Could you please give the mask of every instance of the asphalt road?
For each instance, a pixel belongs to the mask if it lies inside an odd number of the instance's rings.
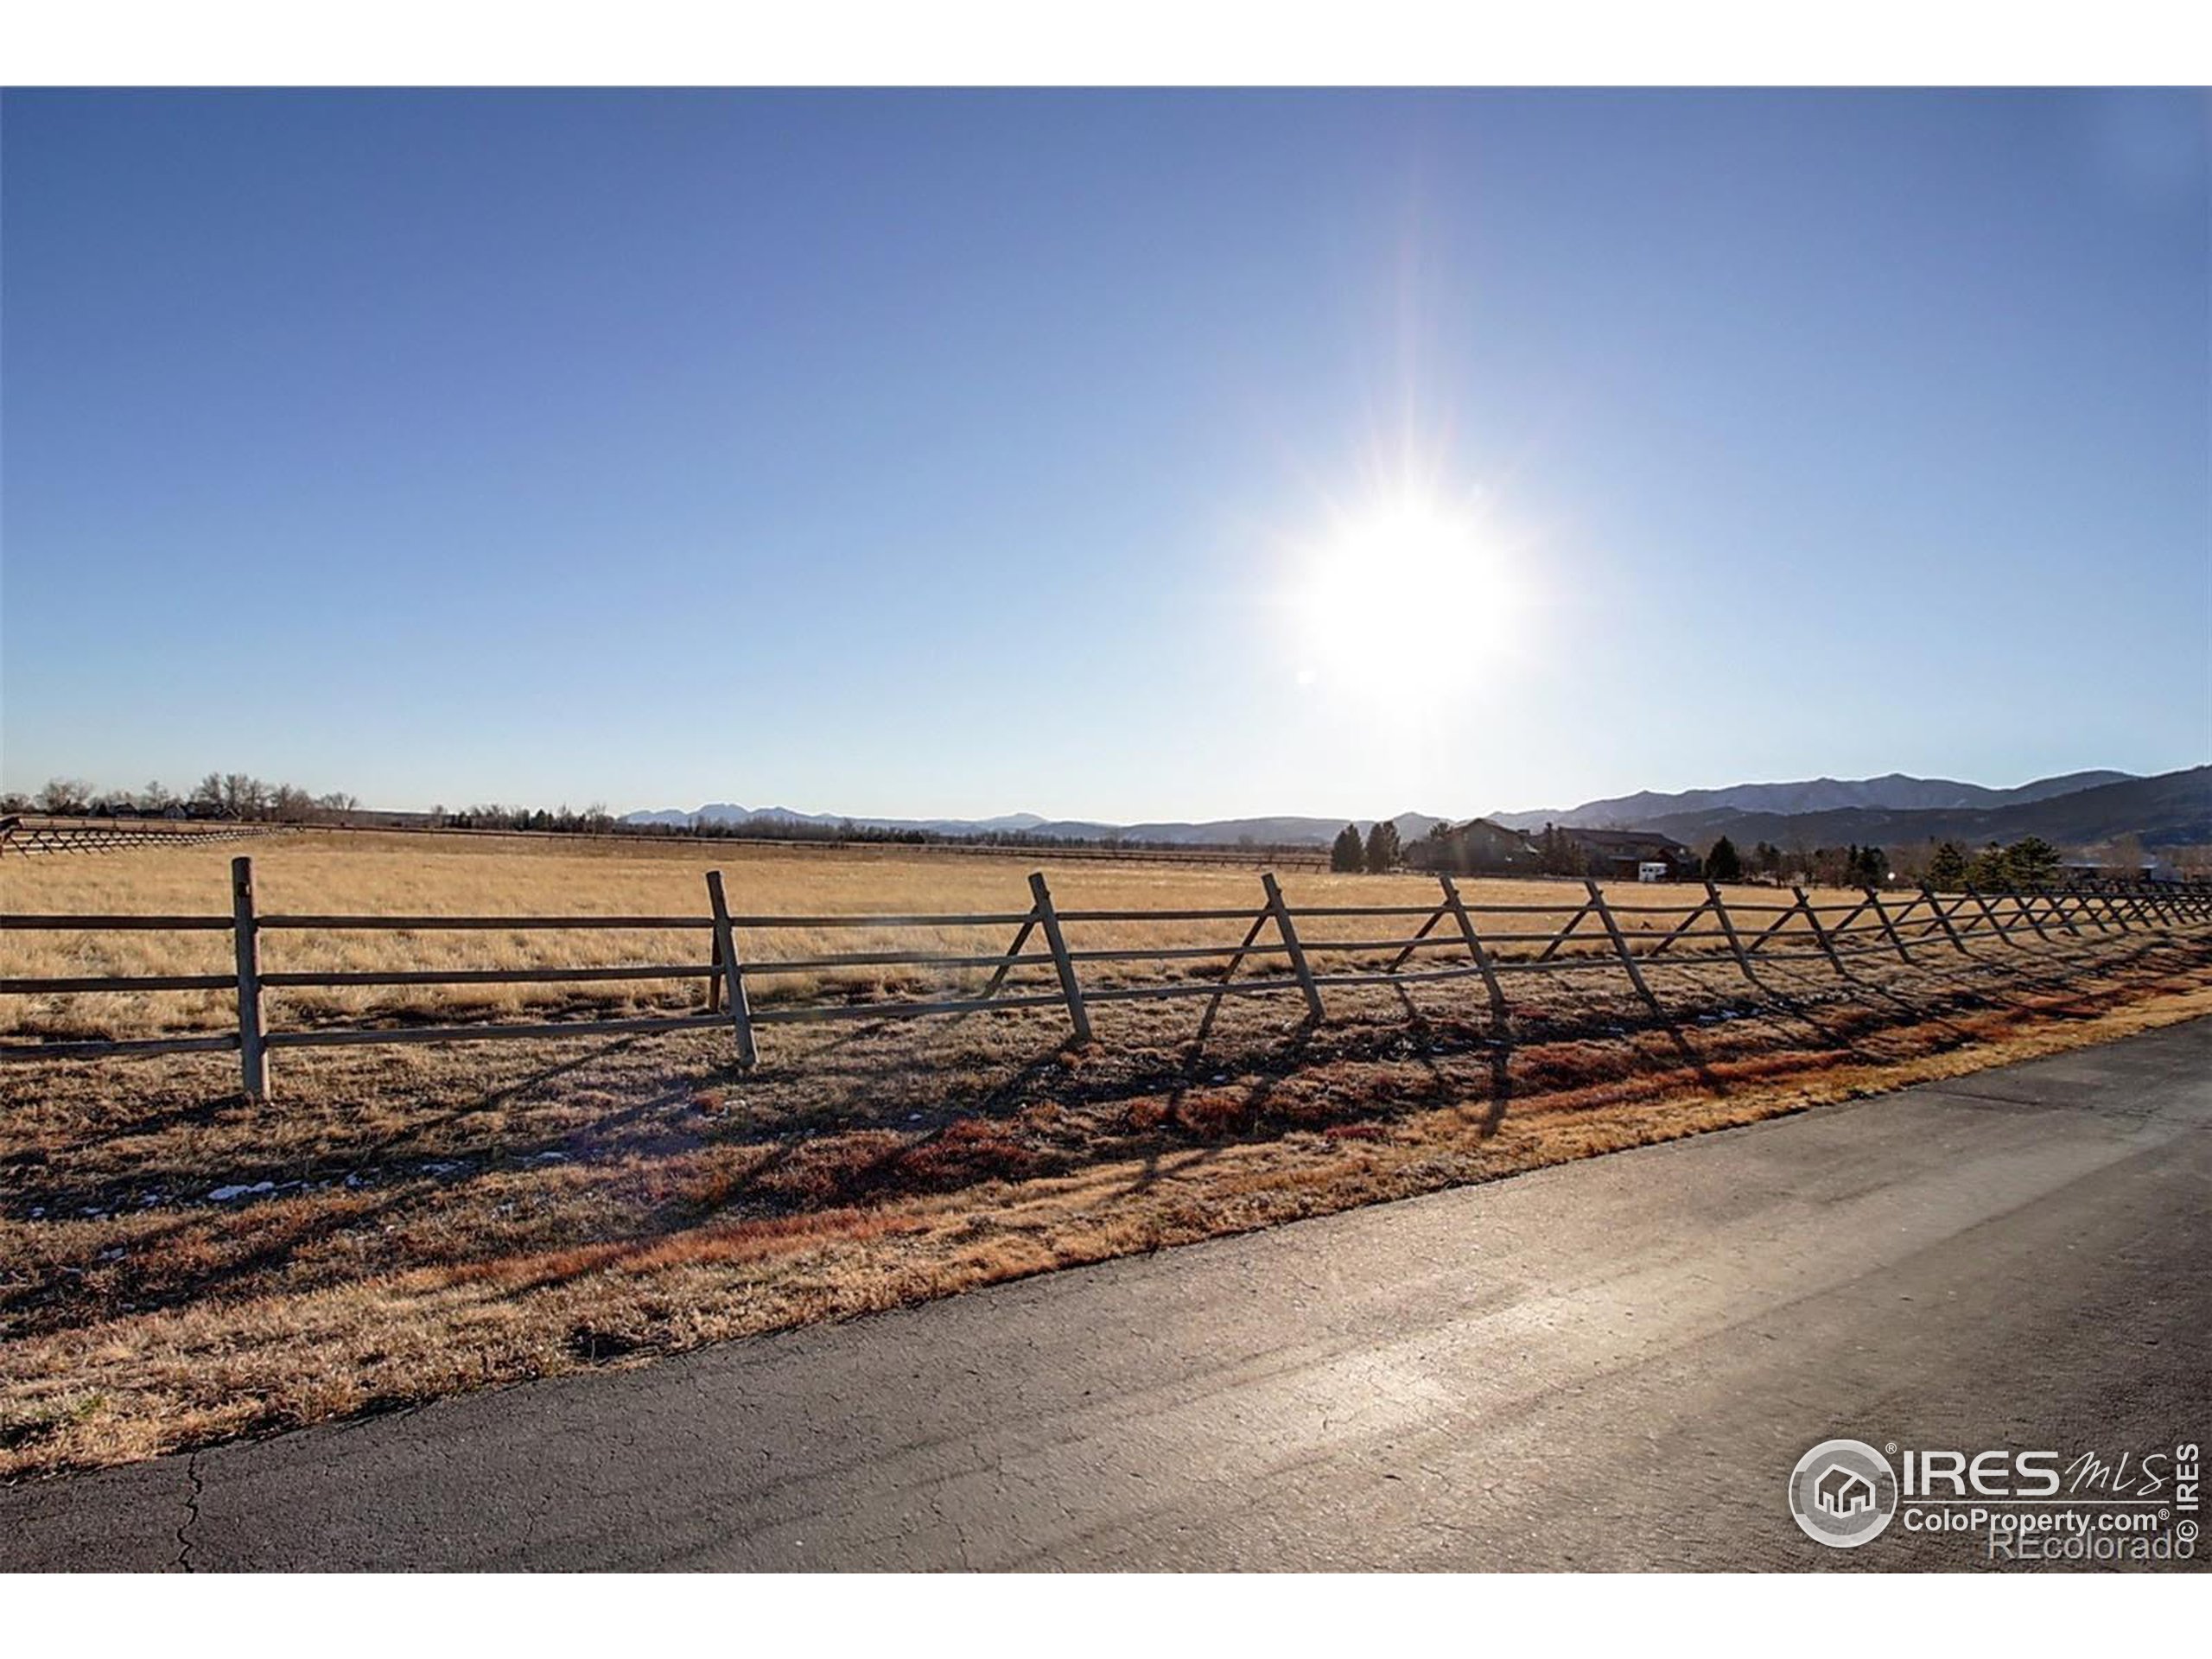
[[[1826,1550],[1799,1534],[1783,1503],[1789,1469],[1814,1442],[1841,1436],[1916,1447],[2046,1446],[2113,1459],[2212,1437],[2212,1020],[2048,1060],[1437,1196],[1008,1286],[868,1320],[726,1345],[635,1370],[557,1379],[358,1423],[0,1492],[0,1566],[54,1569],[660,1568],[1960,1568],[1986,1566],[1978,1543],[1891,1531],[1855,1552]]]

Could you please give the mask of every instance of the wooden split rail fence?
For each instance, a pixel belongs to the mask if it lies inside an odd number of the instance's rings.
[[[29,823],[17,817],[0,817],[0,857],[114,850],[135,848],[197,846],[283,832],[296,826],[259,823],[157,820],[160,828],[124,820],[76,823]]]
[[[1848,977],[1851,958],[1876,954],[1913,963],[1916,950],[1974,954],[1973,940],[2024,949],[2029,934],[2049,945],[2146,930],[2168,933],[2212,922],[2212,887],[2156,884],[2002,893],[1919,892],[1904,901],[1870,889],[1855,903],[1815,905],[1800,887],[1784,902],[1728,901],[1709,883],[1694,903],[1611,902],[1593,880],[1565,925],[1549,931],[1514,931],[1513,918],[1559,913],[1563,904],[1470,903],[1447,874],[1433,905],[1289,906],[1272,873],[1262,874],[1259,910],[1058,910],[1042,873],[1029,876],[1030,906],[993,915],[734,915],[718,870],[706,873],[707,915],[552,918],[262,914],[256,906],[251,859],[234,858],[231,913],[206,916],[0,914],[0,931],[221,931],[232,936],[235,972],[216,975],[0,978],[0,995],[227,990],[236,995],[236,1028],[220,1033],[0,1044],[0,1061],[29,1061],[236,1051],[246,1095],[266,1096],[270,1051],[286,1048],[564,1038],[729,1028],[742,1066],[758,1062],[757,1028],[783,1022],[916,1018],[1052,1007],[1065,1009],[1076,1041],[1090,1040],[1093,1005],[1173,997],[1206,997],[1201,1037],[1228,995],[1299,995],[1313,1022],[1325,1020],[1324,989],[1479,979],[1494,1019],[1507,1014],[1502,976],[1524,972],[1621,971],[1654,1011],[1664,1015],[1644,969],[1657,963],[1731,966],[1758,988],[1761,964],[1810,961]],[[703,981],[703,1012],[527,1023],[270,1028],[264,998],[271,988]],[[707,961],[601,966],[283,972],[263,969],[260,941],[273,931],[696,931],[709,936]],[[912,967],[937,972],[991,969],[981,991],[950,996],[754,1006],[753,987],[773,977],[868,967]],[[785,929],[963,929],[1014,927],[1005,950],[981,954],[898,950],[753,960],[741,948],[747,934]],[[1090,925],[1245,924],[1241,943],[1091,949],[1070,944]],[[1096,976],[1100,967],[1223,962],[1207,976],[1132,983]],[[1301,922],[1405,924],[1419,918],[1410,936],[1347,939],[1301,936]],[[1007,989],[1009,978],[1022,969],[1051,969],[1051,977]],[[1248,963],[1287,969],[1265,977],[1235,977]],[[1442,966],[1411,966],[1427,952],[1440,953]]]

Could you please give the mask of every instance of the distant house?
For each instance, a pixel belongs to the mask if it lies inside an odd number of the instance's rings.
[[[2178,870],[2164,858],[2153,857],[2143,860],[2139,864],[2084,860],[2068,861],[2060,866],[2061,879],[2071,886],[2093,886],[2113,881],[2148,881],[2171,883],[2179,880]]]
[[[1592,830],[1562,827],[1558,833],[1583,855],[1588,871],[1594,875],[1618,880],[1677,880],[1696,877],[1700,872],[1700,859],[1691,849],[1668,836],[1651,832]],[[1663,871],[1647,874],[1645,866],[1664,866]]]
[[[1540,862],[1537,849],[1526,836],[1479,817],[1459,825],[1440,825],[1428,835],[1405,846],[1402,861],[1410,868],[1452,874],[1526,874],[1536,870]]]

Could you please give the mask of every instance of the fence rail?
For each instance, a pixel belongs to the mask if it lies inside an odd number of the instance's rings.
[[[283,832],[295,826],[270,823],[174,821],[29,822],[16,815],[0,818],[0,857],[111,850],[153,846],[170,847],[206,845]]]
[[[209,931],[232,935],[233,973],[3,978],[0,996],[209,990],[236,994],[236,1028],[221,1033],[0,1044],[0,1062],[236,1051],[246,1095],[266,1096],[271,1051],[298,1047],[518,1040],[729,1028],[741,1066],[758,1062],[756,1027],[785,1023],[920,1018],[1057,1007],[1067,1013],[1075,1041],[1091,1039],[1091,1004],[1190,997],[1207,998],[1202,1036],[1226,995],[1298,995],[1313,1022],[1325,1020],[1325,989],[1478,979],[1495,1019],[1504,1019],[1503,974],[1620,971],[1655,1013],[1665,1013],[1644,971],[1655,963],[1731,966],[1759,989],[1758,968],[1769,963],[1820,963],[1847,979],[1850,961],[1874,955],[1913,963],[1916,950],[1974,955],[1977,944],[2025,950],[2028,933],[2050,944],[2147,931],[2166,933],[2212,923],[2212,885],[2145,883],[2030,892],[1885,894],[1870,888],[1856,902],[1815,904],[1800,887],[1784,901],[1729,900],[1710,882],[1693,903],[1614,902],[1591,880],[1568,920],[1551,931],[1484,928],[1477,919],[1558,913],[1561,905],[1469,902],[1445,874],[1433,905],[1289,906],[1273,873],[1262,873],[1259,908],[1058,911],[1041,871],[1029,876],[1030,906],[996,913],[805,916],[731,913],[719,870],[706,873],[708,914],[676,916],[501,917],[259,914],[250,856],[233,859],[231,914],[187,916],[0,914],[0,931]],[[703,1012],[520,1023],[270,1029],[265,1003],[270,988],[702,981]],[[260,966],[261,937],[283,931],[412,932],[468,930],[701,931],[710,936],[708,961],[565,967],[269,972]],[[877,1001],[753,1005],[752,987],[774,976],[862,966],[995,970],[980,992]],[[1003,951],[872,950],[752,959],[740,948],[748,934],[786,929],[1008,928],[1018,930]],[[1086,949],[1070,940],[1088,926],[1196,923],[1244,923],[1241,943]],[[1101,964],[1223,963],[1205,977],[1130,983],[1084,977]],[[1300,935],[1300,921],[1400,923],[1423,918],[1411,935],[1337,938]],[[1662,934],[1646,921],[1624,929],[1621,918],[1676,918]],[[1287,969],[1266,977],[1236,978],[1247,964]],[[1049,970],[1050,979],[1012,984],[1023,969]],[[1432,951],[1453,958],[1440,965],[1411,965]]]
[[[588,831],[353,822],[321,818],[291,823],[149,819],[30,819],[15,816],[0,818],[0,856],[213,843],[260,836],[296,833],[532,840],[585,844],[614,842],[635,846],[724,847],[809,852],[877,852],[895,856],[1020,858],[1071,863],[1185,865],[1322,871],[1332,868],[1328,849],[1287,846],[1208,844],[1185,846],[1071,842],[920,841],[835,836],[795,837],[684,833],[644,829]]]

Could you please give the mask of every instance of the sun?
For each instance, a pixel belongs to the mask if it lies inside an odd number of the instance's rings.
[[[1527,592],[1519,550],[1473,502],[1455,503],[1427,490],[1401,490],[1337,518],[1328,533],[1301,551],[1293,591],[1299,635],[1300,683],[1388,691],[1439,691],[1465,683],[1510,651],[1527,612]]]

